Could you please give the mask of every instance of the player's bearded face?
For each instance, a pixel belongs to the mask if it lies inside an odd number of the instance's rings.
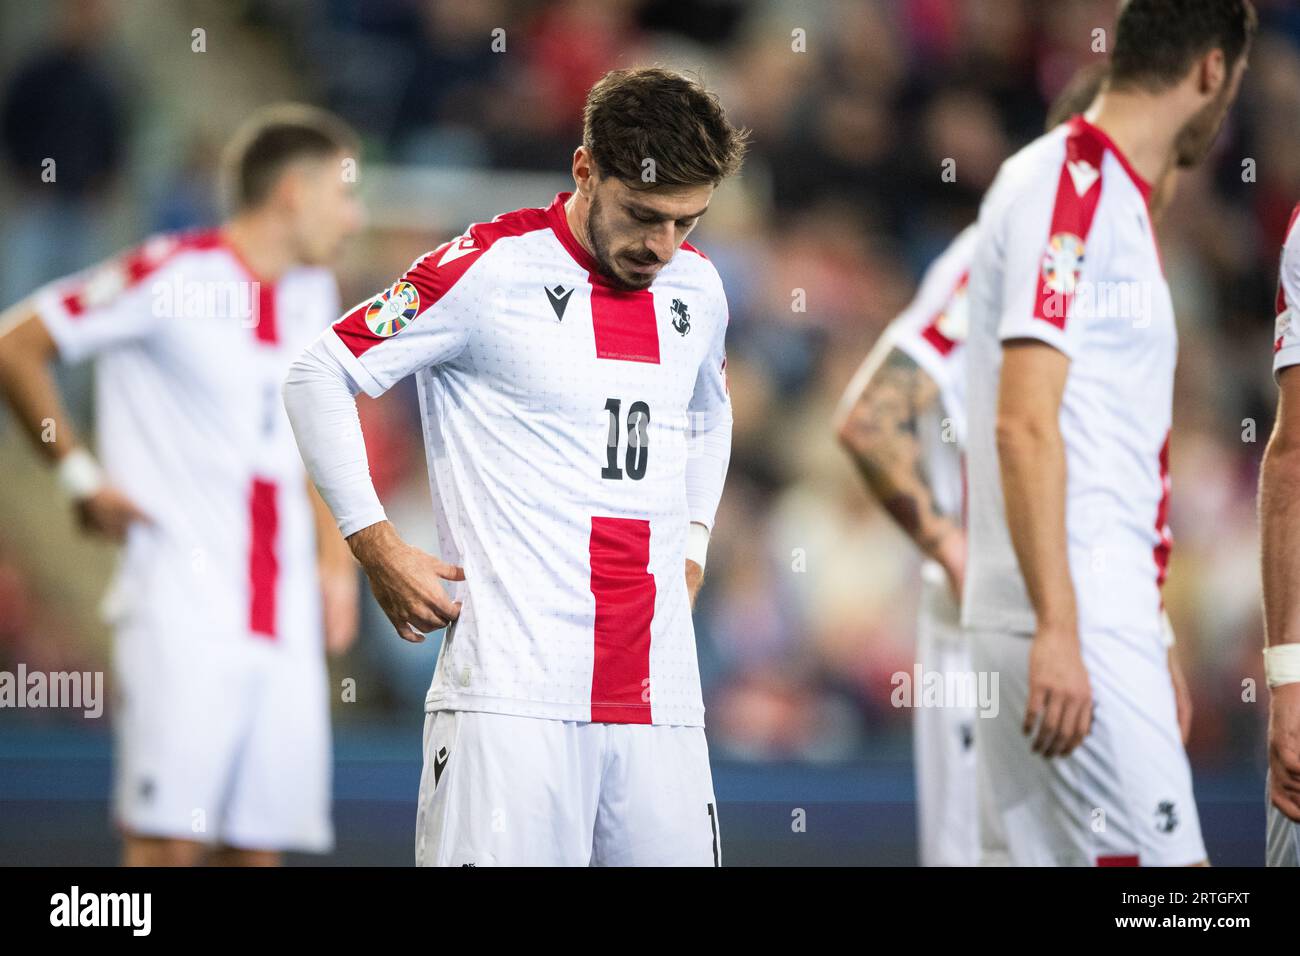
[[[1175,144],[1177,167],[1190,168],[1198,165],[1204,160],[1218,135],[1237,94],[1246,65],[1243,55],[1236,65],[1229,81],[1222,86],[1218,95],[1189,120],[1180,132]]]
[[[633,190],[615,179],[607,178],[597,183],[592,195],[587,221],[587,239],[602,274],[618,287],[629,290],[648,288],[694,227],[699,215],[707,206],[714,187],[708,185],[658,190]]]

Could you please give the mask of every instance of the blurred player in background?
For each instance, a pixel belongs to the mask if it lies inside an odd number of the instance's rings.
[[[1274,372],[1280,392],[1273,432],[1263,461],[1259,504],[1266,631],[1265,666],[1270,692],[1269,751],[1269,797],[1266,849],[1267,864],[1277,866],[1300,866],[1300,601],[1296,597],[1300,568],[1300,375],[1290,369],[1300,364],[1300,206],[1295,207],[1284,244],[1277,298],[1277,323],[1274,344]]]
[[[982,206],[968,292],[969,554],[962,612],[976,670],[999,673],[1000,712],[976,723],[983,861],[1024,865],[1186,865],[1206,862],[1169,667],[1161,591],[1168,555],[1168,446],[1177,340],[1172,304],[1149,215],[1152,187],[1172,166],[1191,167],[1205,158],[1239,89],[1256,20],[1248,0],[1130,0],[1121,9],[1107,81],[1095,106],[1006,161]]]
[[[287,105],[264,110],[249,120],[229,146],[225,166],[234,215],[218,230],[156,236],[121,257],[40,290],[8,311],[0,328],[0,390],[74,502],[83,529],[126,544],[117,578],[106,605],[114,630],[116,756],[114,807],[128,865],[275,864],[282,850],[324,852],[331,848],[329,725],[324,650],[343,651],[356,633],[357,591],[354,564],[323,503],[311,490],[278,395],[289,362],[338,314],[337,287],[327,265],[362,221],[347,164],[357,162],[357,140],[339,120],[311,108]],[[66,363],[95,360],[97,458],[79,441],[62,405],[48,364],[56,357]]]
[[[977,232],[974,224],[963,230],[927,270],[914,299],[885,331],[846,389],[837,418],[837,434],[877,500],[925,554],[917,629],[916,659],[923,673],[964,675],[972,673],[968,646],[961,632],[959,604],[966,561],[964,484],[966,288]],[[972,866],[978,864],[979,849],[974,740],[975,702],[945,700],[941,706],[915,706],[913,717],[920,863],[924,866]],[[1105,74],[1104,64],[1079,71],[1049,108],[1046,123],[1048,132],[1088,108],[1096,98]],[[1186,727],[1191,715],[1184,684],[1171,650],[1170,663],[1179,695],[1180,724]],[[1152,203],[1153,219],[1169,198],[1170,186],[1164,186]]]
[[[310,472],[400,637],[412,641],[448,625],[426,703],[425,760],[418,807],[416,857],[421,865],[719,865],[720,849],[691,612],[730,455],[731,409],[725,374],[726,301],[715,267],[685,239],[708,209],[715,187],[740,167],[746,136],[729,124],[716,97],[693,81],[660,69],[609,72],[587,94],[583,142],[572,158],[575,192],[559,194],[549,207],[507,212],[426,254],[391,288],[345,315],[294,365],[284,398]],[[416,373],[442,559],[406,545],[388,521],[372,485],[353,396],[360,391],[376,396]]]

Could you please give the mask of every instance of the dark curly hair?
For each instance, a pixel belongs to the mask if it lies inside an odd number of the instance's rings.
[[[1222,49],[1229,73],[1247,49],[1257,28],[1257,15],[1250,0],[1127,0],[1120,11],[1111,61],[1109,85],[1116,89],[1143,89],[1154,91],[1166,89],[1181,80],[1197,59],[1213,49]]]
[[[739,170],[747,144],[748,132],[731,126],[716,95],[691,78],[660,67],[609,71],[589,91],[584,110],[583,144],[590,152],[599,171],[640,189],[645,160],[654,160],[653,185],[672,186],[716,185]]]

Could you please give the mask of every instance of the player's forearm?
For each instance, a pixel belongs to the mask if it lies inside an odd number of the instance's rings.
[[[889,445],[851,444],[851,440],[844,442],[854,463],[870,491],[894,521],[928,557],[937,557],[944,543],[951,535],[960,533],[960,525],[937,509],[934,494],[925,474],[917,470],[914,464],[919,454],[915,449],[904,447],[915,442],[904,440]]]
[[[997,426],[997,447],[1010,536],[1040,628],[1074,629],[1078,623],[1075,596],[1070,572],[1065,515],[1065,492],[1067,485],[1065,446],[1054,414],[1036,413],[1020,416],[999,415]]]
[[[51,461],[57,461],[78,446],[78,440],[62,402],[50,364],[55,355],[53,343],[29,303],[22,303],[0,316],[0,392],[21,427],[41,454]]]
[[[1300,578],[1300,444],[1276,431],[1265,452],[1261,473],[1259,510],[1266,644],[1273,646],[1285,643],[1300,643],[1300,603],[1297,599],[1296,583]]]
[[[871,493],[895,522],[927,557],[937,558],[945,541],[961,531],[960,525],[936,507],[936,499],[928,474],[921,466],[921,450],[915,435],[902,425],[888,427],[871,414],[869,402],[863,402],[841,422],[838,437]]]
[[[929,411],[940,399],[934,381],[903,350],[882,343],[870,354],[846,390],[836,422],[837,437],[872,493],[889,515],[928,557],[939,558],[945,542],[961,531],[959,523],[939,509],[917,435],[921,416]]]
[[[319,340],[293,364],[283,386],[284,403],[307,471],[334,518],[341,535],[345,537],[385,519],[385,513],[371,480],[363,435],[355,401],[355,391],[346,373]]]

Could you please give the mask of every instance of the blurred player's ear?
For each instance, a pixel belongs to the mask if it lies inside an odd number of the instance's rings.
[[[1208,98],[1213,98],[1218,95],[1228,79],[1223,51],[1216,48],[1211,50],[1202,57],[1198,65],[1199,93]]]

